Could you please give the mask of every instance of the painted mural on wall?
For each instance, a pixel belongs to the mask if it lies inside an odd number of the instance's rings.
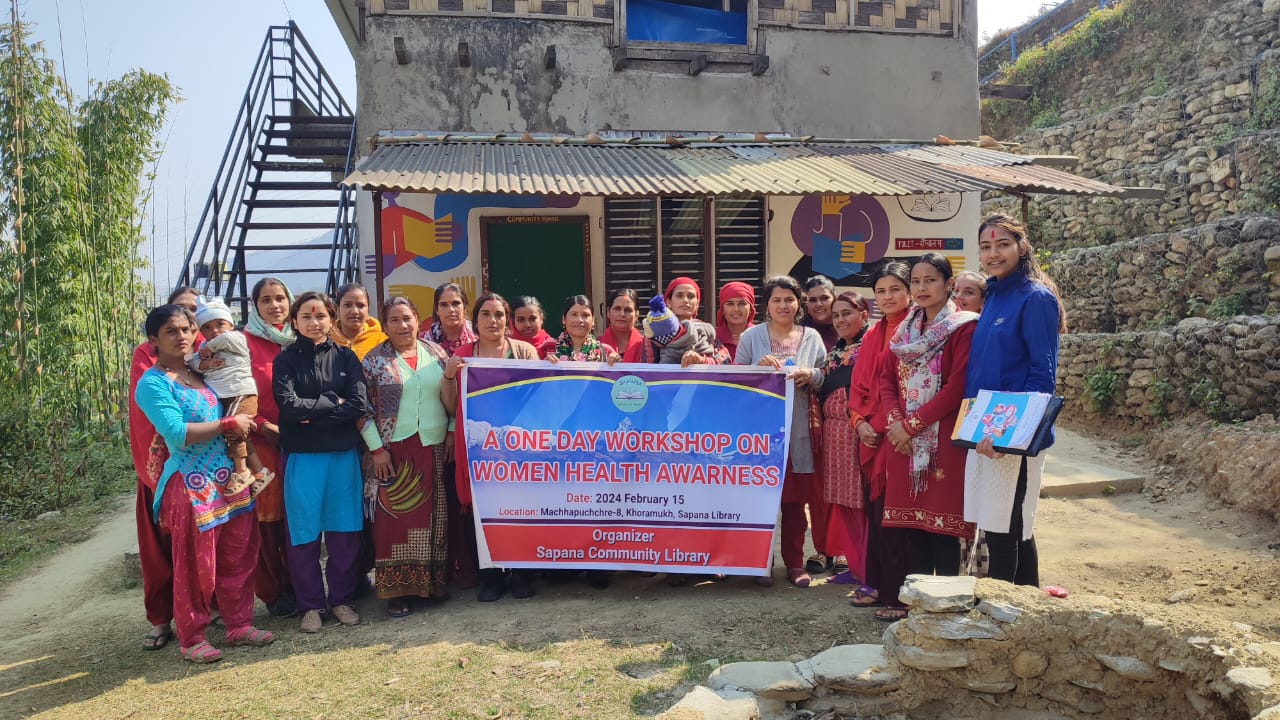
[[[771,272],[785,272],[802,281],[815,274],[824,274],[839,286],[869,289],[877,271],[890,261],[917,257],[927,252],[938,252],[948,257],[956,271],[976,266],[976,243],[965,240],[977,231],[977,201],[966,203],[962,194],[933,194],[898,198],[834,194],[797,197],[771,197],[769,268]]]
[[[472,221],[489,210],[503,212],[514,209],[571,208],[578,206],[579,198],[575,196],[550,196],[478,194],[437,195],[384,192],[379,248],[385,280],[384,291],[387,297],[402,296],[413,301],[423,316],[429,315],[434,307],[434,287],[447,282],[458,283],[473,300],[480,290],[481,262],[479,244]],[[376,256],[369,254],[365,258],[366,272],[371,276],[376,273]]]

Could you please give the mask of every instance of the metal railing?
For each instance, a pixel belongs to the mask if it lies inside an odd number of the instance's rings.
[[[238,223],[247,222],[254,210],[244,202],[252,196],[251,181],[255,161],[265,161],[267,152],[256,145],[263,140],[272,115],[293,116],[302,108],[321,117],[354,115],[351,109],[296,24],[291,21],[287,25],[271,26],[261,46],[206,202],[188,248],[177,284],[193,286],[205,296],[222,296],[230,303],[237,300],[244,304],[243,289],[247,273],[245,235]],[[355,277],[354,193],[344,188],[335,222],[334,251],[330,256],[329,281],[336,277]],[[355,146],[353,125],[346,152],[345,169],[350,172]],[[232,297],[238,283],[242,287],[241,297]],[[351,247],[340,253],[335,250],[345,242]],[[350,267],[338,267],[338,263],[350,263]],[[252,178],[261,179],[260,169]]]
[[[1001,58],[1007,52],[1009,57],[1003,60],[997,68],[980,79],[981,86],[989,83],[1004,72],[1005,66],[1010,65],[1017,61],[1019,54],[1018,39],[1020,35],[1025,37],[1032,34],[1033,30],[1052,18],[1064,8],[1073,4],[1074,0],[1063,0],[1024,25],[1010,32],[1009,36],[983,54],[978,59],[979,68],[992,59]],[[1089,16],[1086,13],[1055,29],[1047,36],[1040,39],[1039,44],[1044,45],[1056,37],[1066,32]],[[1097,9],[1103,9],[1116,4],[1120,0],[1098,0]]]

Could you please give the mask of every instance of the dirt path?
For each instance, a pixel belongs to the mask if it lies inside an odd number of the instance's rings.
[[[878,642],[884,626],[844,603],[845,588],[827,584],[800,591],[782,584],[761,590],[745,578],[673,589],[657,579],[622,573],[608,590],[592,591],[581,581],[540,585],[536,599],[484,605],[474,602],[474,591],[455,593],[455,598],[402,620],[386,620],[378,603],[369,599],[358,606],[368,621],[358,627],[302,636],[293,621],[261,618],[261,624],[277,632],[280,640],[265,650],[233,649],[212,677],[261,677],[265,673],[306,682],[333,670],[325,664],[348,656],[375,663],[384,653],[423,653],[424,668],[460,661],[451,654],[468,642],[502,652],[541,657],[564,644],[600,640],[605,648],[662,647],[661,653],[698,668],[705,660],[776,659],[812,654],[840,642]],[[1037,524],[1043,583],[1061,585],[1077,593],[1168,603],[1170,614],[1188,609],[1250,624],[1261,634],[1280,639],[1280,554],[1266,547],[1280,540],[1276,524],[1224,508],[1194,492],[1064,500],[1044,499]],[[137,649],[145,629],[140,589],[123,585],[122,554],[136,549],[131,502],[122,502],[120,513],[105,520],[92,540],[66,551],[28,577],[0,590],[0,716],[101,717],[143,712],[155,717],[181,717],[180,707],[155,716],[156,683],[181,683],[206,671],[181,663],[173,646],[156,654]],[[1055,452],[1139,471],[1166,485],[1177,480],[1150,466],[1142,453],[1063,432]],[[668,703],[688,677],[672,675],[667,689],[640,701],[590,711],[598,716],[621,717],[647,713]],[[216,717],[246,717],[267,713],[282,717],[317,717],[306,707],[269,705],[223,711]]]

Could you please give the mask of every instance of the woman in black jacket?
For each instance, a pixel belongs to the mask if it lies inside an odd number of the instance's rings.
[[[351,605],[360,572],[358,558],[362,520],[362,482],[357,421],[366,414],[368,405],[362,366],[352,350],[337,346],[329,337],[336,309],[331,299],[318,291],[301,294],[290,307],[290,320],[298,339],[274,359],[273,391],[280,410],[280,447],[287,458],[284,479],[285,507],[290,537],[288,560],[303,632],[319,632],[326,603],[320,561],[322,533],[329,556],[324,575],[328,582],[328,606],[343,625],[356,625],[360,618]]]

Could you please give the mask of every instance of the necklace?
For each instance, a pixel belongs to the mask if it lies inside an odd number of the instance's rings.
[[[157,362],[157,364],[165,371],[174,375],[174,379],[191,388],[195,387],[190,377],[190,371],[186,366],[182,366],[182,372],[173,370],[163,363]]]

